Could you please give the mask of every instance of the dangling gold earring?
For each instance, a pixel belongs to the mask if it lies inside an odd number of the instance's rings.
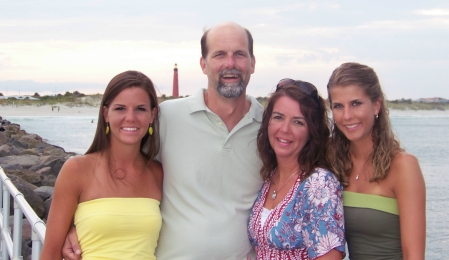
[[[153,134],[153,130],[152,125],[151,123],[148,130],[149,135],[152,135]]]
[[[109,122],[105,123],[107,124],[106,129],[105,133],[106,131],[106,135],[108,135],[110,131],[110,129]]]

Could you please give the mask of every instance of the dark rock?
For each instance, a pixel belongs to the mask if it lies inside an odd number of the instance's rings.
[[[21,165],[17,164],[2,164],[2,168],[4,169],[5,173],[9,171],[16,171],[23,170],[23,167]]]
[[[24,181],[16,183],[13,182],[16,188],[23,194],[25,199],[28,203],[33,209],[37,215],[40,218],[45,215],[45,213],[44,202],[42,198],[33,191],[35,189],[30,189],[28,184]]]
[[[19,139],[18,140],[19,142],[27,144],[28,147],[30,148],[34,148],[38,143],[42,143],[42,139],[39,135],[35,134],[25,134]]]
[[[30,148],[32,149],[27,149],[23,150],[18,154],[21,155],[36,155],[36,156],[41,154],[41,153],[38,149],[34,148]]]
[[[30,168],[30,170],[35,171],[39,170],[45,167],[50,167],[51,169],[51,173],[55,176],[57,176],[64,163],[67,159],[66,157],[46,156],[41,156],[39,165],[33,166],[35,167]]]
[[[44,153],[42,152],[48,147],[52,147],[53,145],[46,143],[42,142],[44,143],[40,143],[36,144],[34,148],[40,151],[40,153]]]
[[[44,201],[45,214],[43,218],[48,219],[48,215],[51,205],[52,201],[52,197],[51,197]]]
[[[19,177],[23,179],[23,180],[36,186],[41,186],[42,184],[42,180],[45,178],[42,175],[32,171],[25,169],[22,170],[16,171],[9,171],[11,170],[6,171],[4,171],[8,173]]]
[[[46,147],[48,148],[44,149],[43,154],[44,155],[61,156],[65,156],[67,155],[64,149],[55,147]]]
[[[27,169],[35,165],[40,163],[40,159],[39,156],[33,155],[24,155],[20,156],[8,156],[0,158],[0,163],[1,165],[18,164],[22,166],[23,168]]]
[[[4,127],[6,130],[6,132],[15,133],[17,133],[20,129],[20,125],[16,124],[14,124],[8,123],[10,124],[6,124]]]
[[[38,187],[34,185],[25,181],[21,178],[13,174],[8,174],[7,172],[7,176],[16,187],[17,188],[16,184],[19,183],[22,185],[23,185],[27,186],[27,188],[33,191]]]
[[[45,201],[46,200],[52,196],[54,191],[54,187],[44,186],[42,186],[37,188],[33,191],[37,194]]]
[[[6,136],[4,132],[0,132],[0,146],[5,144],[7,143],[9,138]]]
[[[14,138],[18,140],[27,133],[25,132],[27,131],[20,129],[13,134],[11,132],[11,138]]]
[[[1,146],[0,147],[0,157],[4,157],[12,155],[18,155],[20,152],[17,148],[13,147],[9,144],[5,144]]]
[[[47,186],[54,187],[56,182],[56,176],[55,176],[51,174],[47,175],[43,175],[44,179],[41,182],[43,186]]]
[[[28,147],[28,145],[19,141],[13,137],[11,137],[9,143],[10,144],[20,150],[27,149]]]
[[[51,167],[44,167],[40,169],[35,172],[45,176],[51,174]]]

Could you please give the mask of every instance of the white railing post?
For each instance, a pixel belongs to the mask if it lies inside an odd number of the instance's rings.
[[[3,256],[3,253],[1,252],[5,251],[5,248],[4,241],[1,235],[0,236],[0,257],[1,257],[0,259],[5,259],[1,256]],[[3,189],[6,187],[3,185],[3,181],[0,180],[0,188],[1,186],[0,195],[0,202],[4,201],[3,200]],[[4,229],[3,228],[2,221],[1,221],[3,218],[3,211],[4,213],[2,206],[3,208],[3,202],[2,205],[0,208],[0,230]],[[0,166],[0,170],[2,170],[1,168]]]
[[[13,240],[13,255],[12,259],[15,260],[21,260],[22,258],[21,252],[22,248],[22,224],[23,214],[17,202],[15,200],[14,202],[14,219]],[[21,196],[23,197],[22,193],[15,196],[15,197]]]
[[[1,234],[0,238],[1,246],[1,256],[0,260],[5,260],[9,259],[16,260],[22,260],[23,258],[21,254],[22,248],[22,232],[23,216],[25,216],[32,228],[31,234],[32,242],[32,260],[38,260],[40,255],[45,236],[46,229],[45,224],[37,215],[25,199],[22,193],[18,191],[11,181],[4,172],[2,167],[0,165],[0,184],[2,188],[2,192],[0,192],[0,202],[2,202],[2,206],[0,210],[0,222]],[[11,230],[9,225],[10,207],[10,203],[11,195],[14,199],[14,209],[13,238],[11,238]]]
[[[32,232],[32,237],[31,235],[32,241],[32,256],[31,260],[39,260],[40,255],[42,248],[42,243],[39,239],[39,238],[34,230]]]
[[[2,251],[2,259],[7,259],[8,255],[11,255],[12,243],[8,237],[10,238],[11,235],[10,230],[9,224],[10,206],[10,195],[5,183],[6,178],[2,181],[3,193],[3,212],[2,229],[1,231],[3,242],[5,246]]]

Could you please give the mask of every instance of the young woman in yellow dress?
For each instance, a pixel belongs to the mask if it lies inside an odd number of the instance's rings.
[[[153,84],[149,78],[137,71],[126,71],[114,77],[107,86],[101,102],[96,133],[92,144],[85,155],[73,157],[66,161],[58,175],[47,224],[47,229],[41,259],[62,259],[61,251],[69,228],[74,222],[81,247],[83,260],[94,259],[156,259],[154,255],[162,220],[159,209],[162,193],[163,172],[160,163],[152,160],[159,150],[158,118],[158,105],[156,93]]]
[[[425,185],[418,161],[413,155],[407,153],[401,148],[392,131],[384,96],[377,76],[373,69],[365,65],[354,63],[344,63],[332,72],[327,88],[334,122],[329,151],[331,164],[336,172],[343,176],[342,183],[346,186],[343,194],[346,235],[350,259],[424,259],[426,230],[425,209]]]

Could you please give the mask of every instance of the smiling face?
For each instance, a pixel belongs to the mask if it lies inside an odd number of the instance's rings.
[[[139,146],[142,139],[148,131],[148,127],[153,121],[156,112],[156,108],[151,109],[150,99],[146,91],[139,87],[129,87],[120,92],[112,101],[108,107],[104,106],[103,109],[103,115],[106,122],[109,122],[111,139],[111,144],[117,142],[129,145],[135,145]]]
[[[290,161],[292,160],[297,161],[300,152],[307,142],[309,137],[308,125],[300,109],[300,105],[298,102],[287,96],[282,96],[275,102],[268,127],[268,137],[270,144],[274,151],[278,162],[284,160]]]
[[[216,91],[222,96],[228,98],[238,98],[244,93],[250,79],[251,74],[254,73],[255,59],[250,55],[248,47],[248,38],[245,30],[240,26],[231,23],[214,27],[208,32],[206,41],[208,52],[206,58],[201,58],[200,62],[203,72],[208,78],[208,90],[212,90]]]
[[[360,86],[356,85],[349,85],[347,86],[334,86],[329,89],[329,94],[332,101],[331,106],[334,121],[339,130],[346,136],[346,138],[352,142],[372,142],[371,132],[375,122],[375,115],[379,114],[380,106],[380,100],[373,102]]]

